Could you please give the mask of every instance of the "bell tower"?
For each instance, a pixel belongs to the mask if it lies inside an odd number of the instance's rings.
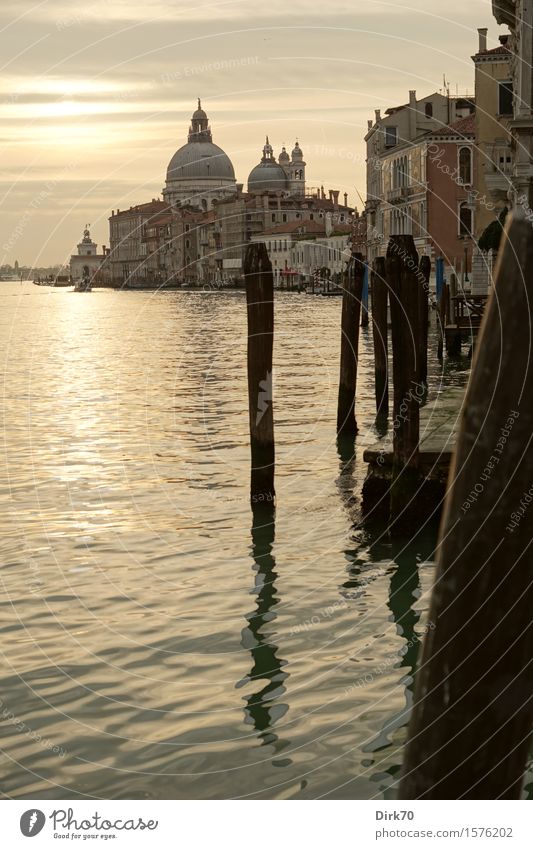
[[[289,178],[289,188],[291,196],[301,197],[305,197],[305,171],[306,163],[303,158],[303,153],[299,145],[298,139],[296,140],[294,148],[292,151],[290,164],[286,166]]]

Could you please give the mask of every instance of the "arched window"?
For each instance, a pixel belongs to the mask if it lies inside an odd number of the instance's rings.
[[[433,103],[429,102],[425,104],[425,114],[426,118],[432,118],[433,116]]]
[[[459,205],[459,235],[463,237],[472,237],[472,229],[473,231],[472,222],[473,214],[467,203],[464,202]]]
[[[459,151],[459,171],[460,181],[462,185],[471,185],[472,181],[472,151],[470,147],[461,147]]]

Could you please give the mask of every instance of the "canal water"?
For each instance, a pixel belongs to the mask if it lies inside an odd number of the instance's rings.
[[[339,456],[335,439],[341,299],[277,293],[274,384],[277,457],[277,504],[275,527],[253,523],[248,501],[249,467],[246,367],[246,312],[244,292],[119,292],[95,289],[90,295],[14,282],[0,285],[3,380],[3,449],[0,514],[3,548],[0,606],[0,789],[13,798],[391,798],[399,774],[416,657],[425,628],[437,528],[428,526],[417,538],[390,542],[383,528],[361,529],[361,489],[365,474],[362,451],[375,440],[370,330],[362,330],[357,410],[360,430],[354,459]],[[431,398],[445,385],[467,381],[466,361],[441,369],[431,342]]]

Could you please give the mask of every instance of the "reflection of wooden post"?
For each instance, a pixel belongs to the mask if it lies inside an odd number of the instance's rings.
[[[420,343],[418,356],[419,360],[418,367],[419,381],[427,390],[428,356],[429,309],[429,285],[431,270],[431,259],[427,256],[422,256],[420,260],[419,271],[419,339]]]
[[[372,322],[375,368],[375,385],[376,411],[378,419],[386,419],[388,415],[389,403],[388,370],[388,347],[387,306],[388,301],[387,290],[387,284],[385,278],[385,260],[382,256],[375,259],[371,278]]]
[[[418,475],[419,415],[422,398],[418,382],[417,357],[419,350],[419,311],[418,258],[412,235],[396,235],[391,237],[387,250],[386,265],[386,277],[390,292],[393,362],[393,471],[391,487],[391,519],[393,523],[398,520],[397,527],[409,521],[408,517],[412,509],[409,504],[419,485]]]
[[[518,799],[528,756],[533,719],[533,577],[531,555],[533,532],[532,474],[533,458],[533,363],[531,355],[533,316],[533,242],[528,221],[514,218],[505,229],[494,287],[487,305],[463,411],[442,526],[437,570],[421,664],[418,673],[400,796],[405,799]]]
[[[274,321],[273,300],[273,279],[271,263],[264,243],[252,243],[247,246],[244,264],[246,287],[248,327],[248,378],[249,416],[252,466],[251,475],[251,498],[252,506],[267,502],[271,503],[275,500],[274,479],[275,457],[272,392],[272,366]]]
[[[359,325],[364,268],[364,262],[361,254],[356,254],[352,259],[345,274],[345,279],[342,306],[341,329],[341,350],[340,373],[337,422],[337,436],[354,437],[358,431],[355,414],[355,400],[357,377],[359,334]]]

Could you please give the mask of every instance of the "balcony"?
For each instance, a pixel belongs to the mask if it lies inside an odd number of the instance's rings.
[[[392,189],[387,192],[387,201],[392,204],[401,203],[408,199],[411,192],[410,187],[400,187],[398,188]]]

